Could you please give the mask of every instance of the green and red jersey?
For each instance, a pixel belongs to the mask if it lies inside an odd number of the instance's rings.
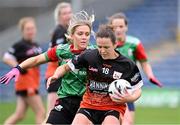
[[[76,72],[70,72],[65,74],[62,79],[61,84],[61,85],[58,90],[57,93],[60,99],[61,98],[62,98],[70,96],[82,96],[84,94],[85,90],[86,77],[87,75],[85,68],[83,68]],[[72,44],[61,44],[49,50],[45,53],[47,60],[56,61],[58,61],[58,59],[61,63],[58,65],[62,65],[64,64],[71,59],[76,56],[80,54],[80,53],[85,50],[76,50],[72,49],[74,48]],[[93,46],[89,46],[86,48],[93,48]]]
[[[124,42],[120,41],[117,41],[117,46],[116,50],[118,51],[125,56],[136,62],[137,61],[144,62],[142,61],[147,61],[147,56],[145,52],[145,50],[142,44],[138,38],[130,36],[126,36],[126,38]]]

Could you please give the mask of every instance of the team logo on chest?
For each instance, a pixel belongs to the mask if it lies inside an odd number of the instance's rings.
[[[122,75],[122,73],[115,71],[114,70],[113,77],[115,79],[120,79]]]

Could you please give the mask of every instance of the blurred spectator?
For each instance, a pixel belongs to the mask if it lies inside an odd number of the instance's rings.
[[[39,89],[40,77],[39,67],[35,67],[27,70],[22,70],[20,76],[15,82],[15,88],[17,97],[17,101],[16,110],[5,122],[5,124],[15,124],[23,119],[25,115],[28,108],[29,107],[33,109],[31,110],[35,113],[36,119],[36,124],[37,124],[41,123],[44,119],[45,113],[45,111],[42,100],[39,94],[38,89]],[[10,66],[13,67],[17,66],[18,64],[30,57],[36,56],[42,52],[41,48],[39,46],[34,40],[36,33],[36,26],[34,18],[30,17],[25,17],[19,20],[19,26],[22,33],[22,39],[17,42],[4,54],[3,59],[4,63],[5,63]]]

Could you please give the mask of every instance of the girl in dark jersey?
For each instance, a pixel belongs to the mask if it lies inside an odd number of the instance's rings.
[[[121,124],[119,121],[120,116],[124,115],[126,108],[126,102],[132,102],[136,100],[140,97],[141,93],[141,88],[143,84],[140,73],[137,67],[134,62],[122,55],[117,51],[115,50],[116,46],[115,40],[115,36],[113,32],[110,27],[106,26],[101,26],[99,30],[96,35],[96,41],[98,49],[88,50],[84,52],[78,56],[74,58],[66,64],[58,67],[53,76],[48,79],[48,84],[61,77],[66,73],[70,71],[78,72],[78,69],[86,68],[87,72],[87,76],[86,91],[84,95],[83,94],[83,99],[80,105],[80,107],[71,125],[84,125],[91,124],[116,125]],[[127,93],[122,97],[118,92],[116,96],[111,98],[108,94],[108,87],[111,82],[117,79],[125,79],[131,84],[133,92],[132,94]]]
[[[69,21],[72,15],[72,11],[71,4],[66,2],[60,2],[56,7],[54,12],[54,16],[56,25],[56,27],[52,34],[51,41],[50,40],[49,48],[52,48],[60,44],[64,44],[68,43],[67,38],[66,40],[65,34],[67,33],[67,29],[68,27]],[[58,100],[57,92],[60,85],[60,83],[61,79],[59,79],[53,83],[48,89],[47,102],[47,115],[54,107],[54,105],[56,101],[57,98]],[[45,76],[46,80],[51,76],[52,76],[55,70],[58,66],[58,62],[49,62],[47,66],[46,73],[45,71]]]
[[[40,83],[40,76],[39,67],[34,67],[26,70],[22,70],[18,79],[16,79],[15,84],[15,89],[17,97],[17,101],[16,110],[8,119],[7,118],[4,124],[15,124],[23,119],[25,115],[28,108],[28,107],[32,108],[33,112],[35,113],[36,119],[36,124],[40,124],[44,119],[45,114],[45,110],[40,96],[38,93],[38,91]],[[41,49],[38,45],[34,40],[34,38],[36,34],[36,28],[34,19],[31,17],[24,17],[19,21],[19,25],[22,33],[22,39],[20,40],[16,43],[4,54],[3,61],[10,66],[13,67],[19,64],[28,58],[38,55],[43,52],[42,51]]]

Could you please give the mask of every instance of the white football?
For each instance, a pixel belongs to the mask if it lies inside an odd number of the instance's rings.
[[[132,93],[131,89],[131,85],[130,84],[127,80],[123,79],[119,79],[114,81],[109,85],[109,87],[108,91],[109,95],[114,97],[115,93],[117,93],[117,91],[120,95],[124,95],[127,89],[127,91],[130,95]]]

